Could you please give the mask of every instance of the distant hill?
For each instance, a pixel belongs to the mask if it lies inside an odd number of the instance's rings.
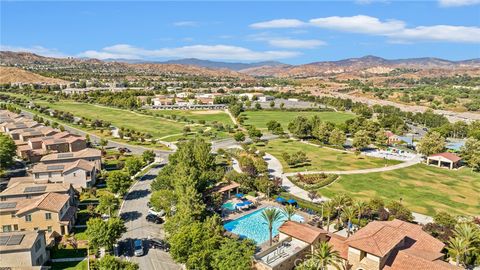
[[[0,84],[11,83],[20,83],[31,84],[29,83],[38,84],[68,84],[69,82],[60,79],[45,77],[19,68],[11,67],[6,67],[0,66]]]
[[[243,69],[259,67],[265,66],[274,67],[286,67],[290,65],[275,61],[266,61],[253,63],[223,62],[216,61],[204,60],[193,58],[186,58],[188,59],[169,60],[161,63],[169,64],[173,64],[192,65],[203,67],[216,69],[220,69],[224,68],[237,71]]]
[[[441,69],[452,70],[461,69],[480,68],[480,59],[473,59],[458,61],[453,61],[436,58],[427,58],[395,59],[391,60],[369,55],[359,58],[352,58],[335,61],[323,61],[294,66],[256,67],[239,70],[240,72],[254,76],[294,77],[312,77],[332,74],[353,73],[365,72],[368,73],[387,73],[395,69],[403,68],[423,70],[428,69]]]

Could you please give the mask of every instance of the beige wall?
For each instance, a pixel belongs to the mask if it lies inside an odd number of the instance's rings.
[[[46,250],[45,234],[41,233],[38,236],[32,247],[30,249],[20,250],[13,250],[9,252],[0,252],[0,267],[23,267],[36,266],[43,265],[48,259],[48,254]],[[35,243],[39,243],[37,247]]]
[[[93,171],[89,172],[90,176],[87,176],[87,171],[85,171],[81,169],[75,169],[64,174],[63,177],[64,178],[63,182],[71,184],[76,187],[80,186],[83,187],[88,187],[93,185],[95,181],[94,181],[96,176],[95,173],[95,168]]]

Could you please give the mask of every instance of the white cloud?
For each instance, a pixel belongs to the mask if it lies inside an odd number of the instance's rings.
[[[41,46],[21,47],[18,46],[0,45],[0,50],[3,51],[24,52],[28,52],[44,56],[51,57],[64,58],[69,56],[61,52],[57,49],[53,49],[47,48]]]
[[[199,22],[193,21],[177,21],[179,22],[174,22],[173,25],[179,27],[194,27],[199,26]]]
[[[261,29],[274,28],[289,28],[300,27],[305,25],[305,23],[299,20],[295,19],[277,19],[275,20],[267,21],[255,23],[250,25],[251,28]]]
[[[355,33],[378,34],[390,33],[396,31],[401,30],[405,27],[405,23],[401,21],[395,20],[390,20],[382,22],[378,18],[362,15],[357,15],[350,17],[340,17],[336,16],[321,18],[312,19],[309,21],[312,26],[323,28]]]
[[[396,43],[405,43],[417,41],[433,41],[446,42],[469,43],[480,43],[480,27],[472,26],[433,25],[431,26],[420,26],[408,28],[405,22],[398,20],[387,20],[383,21],[374,17],[363,15],[357,15],[349,17],[342,17],[336,16],[311,19],[308,23],[299,21],[303,25],[346,32],[382,36],[386,36]],[[264,28],[268,28],[268,22],[262,22]],[[282,28],[293,28],[296,26],[285,26]],[[277,28],[281,26],[276,25]]]
[[[102,59],[113,58],[136,59],[174,58],[194,58],[218,60],[254,61],[274,60],[294,57],[300,55],[300,52],[290,51],[255,51],[241,47],[226,45],[197,45],[169,48],[162,48],[153,50],[149,50],[125,44],[119,44],[107,47],[106,47],[99,51],[92,50],[83,52],[78,56]]]
[[[440,6],[445,7],[455,7],[473,5],[480,4],[480,0],[439,0],[439,2]]]
[[[268,43],[273,46],[281,48],[298,48],[311,49],[315,48],[319,46],[326,45],[324,41],[312,39],[307,40],[295,39],[285,38],[283,39],[272,39],[268,40]]]

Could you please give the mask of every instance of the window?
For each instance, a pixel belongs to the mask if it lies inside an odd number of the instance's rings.
[[[35,244],[35,250],[37,253],[40,248],[41,248],[42,244],[40,240],[38,240]]]
[[[48,226],[47,229],[48,232],[52,232],[52,226]]]
[[[31,198],[31,195],[26,195],[26,198],[29,199]]]
[[[76,177],[76,173],[74,171],[73,176],[74,177]]]
[[[14,224],[13,226],[13,230],[16,231],[18,231],[18,224]]]
[[[37,172],[35,175],[35,179],[39,179],[39,174]]]
[[[3,225],[2,228],[3,232],[8,232],[13,231],[10,229],[12,229],[11,225]]]
[[[50,178],[52,177],[52,173],[50,171],[48,174],[49,179]]]
[[[6,197],[0,197],[0,201],[6,201]]]
[[[45,217],[47,221],[48,220],[52,219],[51,214],[52,213],[45,213]]]
[[[38,227],[34,227],[33,230],[37,231],[39,228]]]
[[[11,214],[11,218],[16,218],[15,212],[12,212]]]
[[[31,222],[32,220],[30,213],[29,215],[26,215],[25,218],[26,223],[27,222]]]

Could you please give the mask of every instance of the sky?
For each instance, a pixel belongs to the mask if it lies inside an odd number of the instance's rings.
[[[83,57],[103,59],[136,59],[156,61],[185,58],[197,58],[217,61],[238,62],[279,61],[291,64],[299,64],[373,55],[391,59],[423,57],[435,57],[453,60],[480,58],[480,0],[446,0],[412,1],[377,0],[288,2],[284,1],[271,1],[253,2],[249,1],[181,2],[150,1],[146,2],[124,1],[120,2],[74,1],[0,1],[0,50],[26,51],[52,57]]]

